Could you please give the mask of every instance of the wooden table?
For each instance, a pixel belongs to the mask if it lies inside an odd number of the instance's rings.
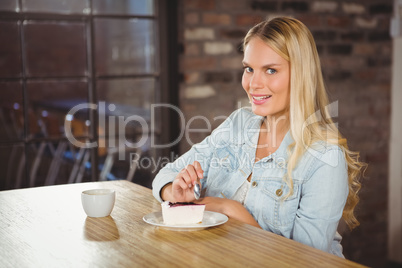
[[[24,189],[0,192],[0,267],[184,267],[332,267],[363,267],[358,264],[312,248],[274,234],[231,219],[223,225],[198,231],[182,232],[168,230],[145,223],[142,219],[145,214],[161,210],[160,205],[152,196],[151,190],[127,181],[84,183]],[[116,202],[111,216],[103,218],[87,218],[82,208],[80,198],[81,191],[92,188],[110,188],[116,190]]]

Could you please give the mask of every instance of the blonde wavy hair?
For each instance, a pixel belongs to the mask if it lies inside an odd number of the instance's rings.
[[[349,191],[342,217],[351,230],[360,224],[354,214],[354,210],[359,200],[358,193],[361,187],[360,174],[367,165],[359,161],[359,153],[348,150],[347,141],[342,136],[334,123],[328,110],[329,102],[322,74],[320,61],[313,36],[309,30],[303,23],[296,19],[285,17],[280,17],[267,21],[263,21],[250,29],[243,41],[243,51],[252,38],[257,37],[261,39],[277,53],[290,63],[290,132],[295,142],[288,147],[289,156],[287,168],[287,175],[284,180],[290,189],[288,196],[292,195],[293,189],[292,171],[297,165],[300,158],[314,142],[323,141],[338,145],[342,150],[348,166],[348,179]]]

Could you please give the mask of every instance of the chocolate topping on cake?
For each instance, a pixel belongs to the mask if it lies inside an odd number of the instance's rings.
[[[169,202],[169,206],[172,207],[182,206],[193,205],[202,205],[200,204],[196,204],[192,202],[177,202],[175,203]]]

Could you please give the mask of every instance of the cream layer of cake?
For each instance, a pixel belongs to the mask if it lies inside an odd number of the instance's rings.
[[[202,222],[205,206],[204,204],[184,203],[173,203],[166,201],[161,204],[162,209],[162,213],[164,224],[169,225],[177,225],[194,224]]]

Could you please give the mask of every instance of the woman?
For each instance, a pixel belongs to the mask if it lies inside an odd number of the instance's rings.
[[[359,174],[364,164],[358,161],[358,153],[351,152],[329,115],[328,100],[323,81],[320,63],[314,40],[306,26],[296,19],[282,17],[259,23],[248,32],[244,40],[243,47],[244,52],[242,85],[248,96],[252,105],[251,110],[245,108],[237,110],[205,139],[173,163],[166,165],[158,174],[153,183],[153,194],[159,201],[166,200],[173,202],[196,202],[206,204],[206,209],[226,214],[228,216],[333,254],[342,256],[341,237],[336,231],[341,216],[351,229],[359,224],[353,213],[358,200],[357,193],[360,189]],[[201,184],[204,198],[195,201],[193,190],[196,183]]]

